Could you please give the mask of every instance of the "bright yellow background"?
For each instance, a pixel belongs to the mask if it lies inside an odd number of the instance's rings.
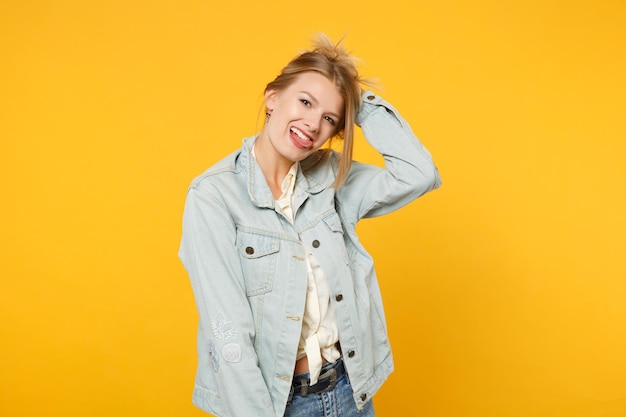
[[[364,75],[378,78],[385,97],[398,107],[436,158],[445,186],[399,212],[360,225],[363,240],[377,260],[397,369],[375,400],[379,416],[478,417],[626,417],[626,232],[625,171],[626,137],[626,3],[622,0],[572,1],[359,1],[350,5],[340,1],[119,1],[26,0],[2,5],[0,12],[0,179],[2,187],[0,279],[0,416],[201,416],[190,402],[194,374],[196,311],[185,271],[176,257],[186,185],[195,175],[240,145],[241,137],[255,133],[264,84],[320,30],[336,38],[348,32],[346,43],[364,62]],[[374,163],[381,162],[360,137],[356,157]]]

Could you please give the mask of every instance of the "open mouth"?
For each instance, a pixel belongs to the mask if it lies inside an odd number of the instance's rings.
[[[295,127],[291,127],[290,130],[292,139],[299,147],[304,148],[310,148],[313,144],[313,139]]]

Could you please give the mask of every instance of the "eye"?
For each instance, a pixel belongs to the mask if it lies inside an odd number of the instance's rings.
[[[311,105],[311,103],[306,99],[300,99],[301,103],[308,107],[312,106]]]
[[[328,116],[324,116],[325,120],[329,122],[330,124],[334,126],[336,122],[335,121],[332,117]]]

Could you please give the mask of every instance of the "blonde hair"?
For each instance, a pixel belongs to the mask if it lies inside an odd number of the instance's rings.
[[[355,64],[356,59],[350,56],[349,52],[340,44],[343,38],[334,44],[325,34],[318,34],[317,38],[313,40],[313,49],[302,53],[291,60],[274,80],[266,85],[265,93],[271,90],[280,91],[286,89],[304,72],[316,72],[324,76],[335,84],[344,101],[344,113],[342,118],[339,122],[332,138],[338,138],[343,139],[343,148],[339,163],[339,169],[335,181],[335,187],[339,188],[347,176],[351,167],[354,136],[354,128],[361,101],[361,84],[370,84],[360,77]]]

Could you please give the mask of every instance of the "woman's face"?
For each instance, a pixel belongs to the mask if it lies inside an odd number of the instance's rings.
[[[279,158],[293,162],[302,160],[314,152],[336,133],[338,124],[343,119],[344,105],[344,100],[337,90],[336,84],[317,72],[307,72],[298,76],[290,86],[280,91],[271,90],[266,92],[266,107],[270,116],[265,125],[261,135],[268,139],[273,149]]]

